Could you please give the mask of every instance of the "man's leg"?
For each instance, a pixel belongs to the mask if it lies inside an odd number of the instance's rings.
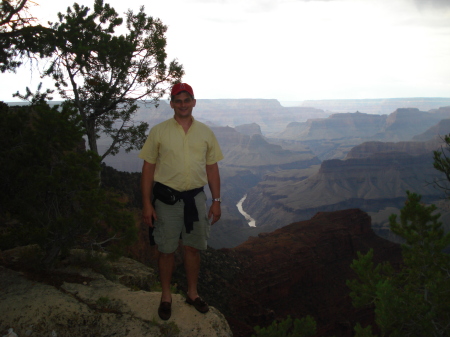
[[[199,272],[200,268],[200,253],[198,249],[189,246],[185,246],[185,255],[184,259],[188,285],[188,291],[186,301],[189,304],[194,306],[199,312],[204,313],[209,312],[209,306],[198,294],[197,288]]]
[[[199,296],[197,287],[200,268],[200,250],[204,250],[207,249],[207,239],[209,235],[210,225],[206,216],[206,197],[203,191],[195,196],[196,205],[199,216],[199,221],[194,222],[194,228],[188,235],[186,232],[184,226],[182,231],[183,233],[184,259],[188,288],[186,302],[187,303],[194,306],[199,312],[204,313],[208,312],[209,308],[208,304]]]
[[[158,260],[160,279],[162,289],[161,302],[167,302],[172,303],[171,292],[171,280],[174,267],[174,253],[169,254],[160,252],[159,258]]]
[[[182,229],[184,216],[183,215],[184,208],[182,204],[178,203],[174,205],[167,205],[156,199],[155,208],[159,220],[155,221],[153,235],[158,248],[158,264],[160,279],[162,290],[161,301],[171,303],[171,294],[170,290],[172,275],[174,270],[175,260],[175,252],[178,246],[180,233]]]
[[[198,249],[188,246],[184,246],[184,253],[185,251],[184,262],[187,278],[188,290],[187,295],[193,300],[199,296],[197,288],[199,272],[200,268],[200,254]]]

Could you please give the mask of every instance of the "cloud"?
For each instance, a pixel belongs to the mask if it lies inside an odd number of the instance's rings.
[[[421,10],[446,9],[450,9],[450,1],[448,0],[414,0],[415,3],[417,7]]]
[[[336,0],[248,0],[244,1],[240,0],[191,0],[192,3],[215,4],[227,6],[231,5],[234,6],[239,6],[240,9],[247,13],[263,13],[272,11],[281,5],[288,3],[299,2],[327,2],[338,1]]]

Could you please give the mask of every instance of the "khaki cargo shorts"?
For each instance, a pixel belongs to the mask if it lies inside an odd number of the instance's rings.
[[[184,222],[184,202],[181,200],[172,205],[168,205],[156,199],[155,208],[158,220],[154,224],[153,236],[160,252],[169,254],[174,252],[178,247],[180,235],[184,246],[192,247],[204,251],[207,247],[207,242],[210,232],[210,224],[207,217],[206,206],[206,194],[202,191],[195,196],[195,201],[198,211],[199,221],[193,223],[193,229],[190,233],[186,233]]]

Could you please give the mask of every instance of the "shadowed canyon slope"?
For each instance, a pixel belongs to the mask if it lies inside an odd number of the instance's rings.
[[[379,237],[372,231],[370,217],[360,210],[352,209],[329,213],[319,213],[309,220],[290,224],[271,233],[261,234],[257,237],[252,237],[244,243],[226,252],[242,264],[242,272],[234,276],[234,282],[230,285],[233,290],[228,305],[228,319],[232,326],[235,319],[251,327],[258,325],[266,325],[276,318],[282,318],[288,315],[299,318],[311,315],[317,320],[319,336],[353,336],[353,326],[358,321],[364,324],[370,323],[371,317],[367,309],[357,310],[352,306],[346,280],[355,277],[350,265],[358,251],[366,253],[370,248],[374,249],[375,263],[382,261],[400,262],[400,246]]]
[[[267,174],[271,172],[298,169],[304,169],[320,163],[319,159],[306,147],[298,146],[296,151],[283,149],[280,145],[270,144],[261,134],[244,135],[229,127],[212,127],[218,139],[225,157],[220,163],[222,190],[221,194],[227,199],[222,205],[222,219],[226,219],[213,226],[211,232],[210,246],[218,248],[223,247],[234,247],[237,243],[245,241],[247,237],[255,230],[250,228],[236,206],[240,199]]]

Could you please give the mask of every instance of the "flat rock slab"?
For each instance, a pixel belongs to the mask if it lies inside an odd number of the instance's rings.
[[[227,322],[222,314],[212,306],[207,314],[198,313],[195,309],[184,302],[184,298],[177,294],[173,295],[172,316],[168,321],[161,321],[157,313],[161,294],[158,292],[134,291],[121,284],[110,281],[100,277],[84,284],[72,283],[64,283],[60,289],[49,285],[29,280],[21,273],[0,266],[0,335],[6,334],[11,327],[20,336],[51,336],[52,332],[58,337],[119,336],[135,337],[150,336],[168,336],[231,337],[232,333]]]

